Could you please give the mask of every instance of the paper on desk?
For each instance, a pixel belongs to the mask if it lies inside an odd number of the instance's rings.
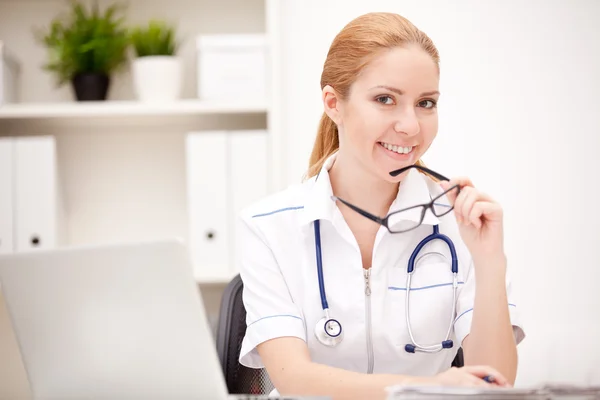
[[[593,396],[592,398],[596,399],[600,399],[600,386],[584,386],[572,384],[549,383],[542,386],[541,389],[553,395],[572,396]]]
[[[539,389],[528,389],[506,388],[495,386],[488,388],[436,386],[412,386],[398,385],[389,387],[386,389],[388,393],[387,400],[394,400],[446,398],[455,400],[462,399],[468,399],[470,400],[474,398],[488,400],[511,399],[543,399],[547,399],[547,392]]]

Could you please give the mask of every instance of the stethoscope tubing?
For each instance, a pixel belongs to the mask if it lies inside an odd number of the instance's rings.
[[[325,290],[323,274],[322,257],[321,239],[320,232],[320,221],[316,220],[314,223],[314,228],[315,248],[317,268],[318,279],[322,308],[327,314],[327,310],[329,309]]]
[[[412,273],[407,275],[405,302],[405,312],[407,328],[414,350],[429,353],[434,353],[439,351],[443,348],[443,344],[427,345],[422,345],[416,342],[412,330],[410,319],[410,301],[411,281]],[[444,342],[448,341],[452,330],[456,308],[456,302],[458,283],[458,278],[456,273],[453,273],[453,293],[452,310],[448,327]]]
[[[453,347],[453,343],[449,338],[452,331],[454,316],[456,309],[456,304],[458,281],[458,262],[455,247],[451,240],[445,235],[439,233],[439,226],[434,224],[433,233],[421,241],[413,251],[409,259],[407,271],[405,310],[407,328],[412,343],[405,346],[406,351],[412,353],[418,351],[428,353],[435,353],[445,348],[449,348]],[[443,240],[448,246],[452,257],[453,293],[452,310],[448,327],[444,341],[440,344],[430,345],[422,345],[416,342],[412,329],[410,318],[410,296],[412,275],[415,270],[416,260],[419,253],[426,244],[436,239]],[[315,332],[318,340],[323,344],[329,346],[336,346],[341,340],[342,325],[337,320],[330,318],[329,309],[326,294],[323,274],[322,251],[320,229],[320,220],[314,221],[314,231],[316,262],[320,296],[324,317],[317,323],[317,327]],[[337,325],[339,332],[337,335],[331,335],[326,328],[329,321]],[[322,337],[319,327],[322,323],[325,336]],[[331,339],[339,339],[332,342]]]

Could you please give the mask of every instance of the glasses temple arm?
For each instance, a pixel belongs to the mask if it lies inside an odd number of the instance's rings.
[[[332,196],[332,200],[337,201],[335,200],[339,201],[356,212],[376,222],[381,224],[383,223],[383,219],[366,211],[359,208],[347,202],[346,201],[335,196]]]
[[[448,178],[428,168],[421,166],[414,164],[416,165],[412,165],[405,167],[401,168],[397,170],[390,172],[390,175],[395,177],[395,176],[399,175],[407,170],[411,168],[414,168],[422,171],[431,175],[437,179],[444,181],[451,181]]]

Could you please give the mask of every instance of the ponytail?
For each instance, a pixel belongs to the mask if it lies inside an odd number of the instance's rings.
[[[308,179],[318,174],[328,157],[338,150],[339,146],[339,142],[337,126],[329,117],[326,113],[323,113],[319,123],[317,134],[309,162],[309,168],[307,174]]]

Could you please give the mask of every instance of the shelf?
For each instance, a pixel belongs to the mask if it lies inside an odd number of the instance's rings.
[[[45,133],[55,130],[63,132],[68,128],[78,129],[84,126],[87,131],[109,125],[134,127],[139,126],[160,128],[171,127],[186,129],[234,129],[238,126],[250,125],[258,128],[266,126],[267,106],[263,103],[226,101],[219,102],[190,99],[158,104],[132,101],[67,102],[45,103],[21,103],[0,105],[0,135],[11,134],[29,134],[33,131]]]
[[[266,105],[260,104],[221,102],[210,102],[195,100],[183,100],[172,103],[158,104],[148,104],[135,101],[74,102],[54,103],[33,103],[9,104],[0,106],[0,120],[32,119],[45,118],[69,118],[150,116],[158,115],[169,116],[207,114],[231,114],[266,113]]]

